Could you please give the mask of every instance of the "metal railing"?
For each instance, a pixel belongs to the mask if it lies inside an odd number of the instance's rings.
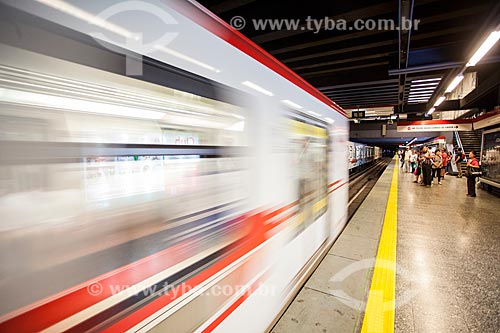
[[[461,150],[463,152],[464,150],[460,137],[458,133],[458,131],[454,131],[454,135],[458,146]]]

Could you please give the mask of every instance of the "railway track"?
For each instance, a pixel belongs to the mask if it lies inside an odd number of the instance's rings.
[[[362,169],[350,175],[349,180],[349,191],[348,214],[348,220],[350,220],[377,181],[378,179],[392,159],[390,158],[383,158],[373,162]]]

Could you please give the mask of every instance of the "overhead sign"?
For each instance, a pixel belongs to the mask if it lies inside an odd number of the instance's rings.
[[[421,132],[444,131],[472,131],[472,124],[470,121],[466,120],[444,121],[446,120],[429,120],[427,121],[399,122],[398,121],[397,128],[397,132]]]
[[[364,118],[365,116],[365,112],[364,110],[362,111],[352,111],[351,119],[352,118]]]

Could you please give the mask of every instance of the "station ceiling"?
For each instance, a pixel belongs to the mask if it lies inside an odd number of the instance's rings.
[[[395,113],[406,113],[412,115],[422,115],[454,77],[458,68],[463,67],[477,46],[499,22],[500,4],[498,0],[453,1],[447,0],[409,0],[377,1],[373,0],[339,1],[310,0],[299,5],[276,0],[200,0],[201,4],[230,24],[236,16],[245,19],[245,26],[239,31],[249,38],[312,84],[345,109],[393,107]],[[466,107],[492,107],[498,102],[500,48],[498,44],[473,70],[478,72],[478,88],[493,75],[497,84],[486,93],[481,94],[481,99]],[[351,27],[358,18],[364,20],[365,24],[370,20],[392,20],[398,27],[401,17],[419,21],[415,29],[410,30],[372,29],[342,29],[343,20]],[[297,28],[283,23],[281,28],[270,29],[269,22],[265,29],[255,27],[255,20],[301,20]],[[417,89],[410,98],[411,82],[424,82],[429,79],[431,84],[420,95]],[[326,28],[326,18],[336,21],[336,29]]]

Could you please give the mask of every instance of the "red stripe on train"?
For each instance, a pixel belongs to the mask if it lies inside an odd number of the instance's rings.
[[[111,286],[132,286],[152,276],[165,270],[184,259],[185,251],[190,249],[190,243],[181,243],[122,267],[54,295],[6,315],[0,320],[4,320],[0,325],[0,331],[4,332],[21,331],[26,333],[39,331],[47,328],[87,308],[96,304],[113,295]],[[292,207],[293,203],[268,214],[269,218]],[[101,290],[96,295],[89,291],[89,286],[96,286]],[[210,277],[200,273],[203,278],[200,282]]]
[[[212,276],[240,258],[264,242],[268,237],[265,236],[268,231],[274,228],[277,224],[266,225],[265,215],[261,213],[248,217],[248,223],[253,226],[254,231],[250,232],[251,237],[247,237],[247,242],[239,249],[216,263],[187,281],[182,286],[176,287],[173,291],[163,295],[150,303],[140,308],[135,312],[103,331],[103,333],[108,333],[123,332],[128,330],[149,317],[163,308],[182,295],[182,291],[191,290]],[[285,222],[284,218],[280,223]],[[275,212],[266,215],[271,215]]]
[[[334,188],[327,193],[329,194],[340,188],[345,185],[349,183],[347,182],[345,182],[340,185]]]
[[[168,268],[179,261],[183,249],[189,248],[188,243],[176,245],[105,274],[16,311],[3,317],[5,321],[0,324],[0,331],[10,332],[14,331],[31,332],[37,332],[53,325],[113,295],[111,285],[123,285],[131,286],[140,282],[147,278]],[[247,218],[254,227],[253,237],[240,249],[189,280],[185,284],[183,290],[190,290],[213,275],[255,248],[280,230],[283,223],[296,214],[296,212],[289,213],[270,224],[266,222],[298,204],[294,202],[268,213],[259,213]],[[175,290],[166,294],[149,304],[139,309],[131,315],[109,328],[105,332],[116,332],[128,329],[134,326],[170,303],[182,295],[181,290]],[[97,283],[102,286],[102,292],[96,296],[89,293],[88,286]],[[328,192],[331,193],[346,184],[346,182]],[[330,187],[341,182],[337,180],[329,185]]]
[[[127,286],[136,284],[151,276],[164,270],[171,266],[177,262],[176,258],[182,255],[182,250],[188,244],[178,244],[162,251],[139,260],[135,262],[104,274],[70,289],[64,291],[7,315],[4,318],[12,317],[0,324],[0,331],[5,332],[21,332],[26,333],[33,332],[37,332],[53,325],[113,295],[111,285]],[[93,295],[88,288],[91,284],[102,290],[99,294]],[[17,315],[21,311],[25,312]]]
[[[255,239],[255,244],[252,244],[252,248],[244,249],[232,255],[236,258],[228,258],[222,259],[226,262],[218,262],[223,268],[258,246],[271,236],[279,232],[284,222],[296,214],[296,212],[292,212],[287,214],[274,223],[266,225],[266,219],[261,218],[262,214],[257,214],[252,217],[261,221],[255,221],[254,226],[256,226],[256,234],[263,236]],[[161,297],[149,304],[139,309],[134,313],[106,330],[102,333],[115,333],[127,331],[160,310],[172,301],[165,297]],[[236,302],[204,330],[203,333],[212,331],[240,305],[252,294],[255,288],[250,293],[246,293],[236,300]],[[265,216],[276,216],[278,211],[282,211],[282,209],[291,205],[290,204]],[[187,289],[191,289],[191,283],[199,276],[196,276],[187,282]],[[348,181],[331,190],[329,194],[348,183]],[[207,272],[211,275],[216,273],[216,269],[213,266],[208,269],[215,272]],[[340,183],[339,179],[330,185]],[[264,237],[265,233],[269,236]],[[198,285],[201,281],[196,283]],[[200,275],[206,272],[204,271]]]
[[[329,188],[337,184],[342,180],[340,179],[338,180],[337,180],[329,184],[328,187]]]

